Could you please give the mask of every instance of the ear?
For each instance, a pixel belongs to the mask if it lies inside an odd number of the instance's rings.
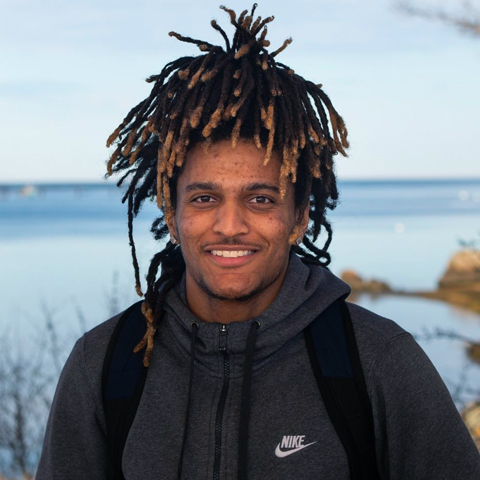
[[[179,238],[175,220],[175,212],[172,208],[168,213],[169,214],[165,213],[165,222],[169,231],[170,237],[176,239],[178,243],[179,242]]]
[[[289,237],[289,244],[293,245],[297,244],[297,240],[303,238],[308,227],[309,219],[310,202],[307,202],[307,205],[303,208],[296,210],[296,220],[295,225]]]
[[[302,209],[297,212],[298,216],[297,217],[297,221],[301,230],[304,236],[306,231],[307,230],[309,221],[310,201],[307,201],[306,207]]]

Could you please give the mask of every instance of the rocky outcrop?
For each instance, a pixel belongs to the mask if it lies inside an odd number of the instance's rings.
[[[438,283],[438,288],[432,291],[411,291],[400,289],[394,290],[386,282],[374,279],[368,280],[364,279],[353,269],[344,270],[341,274],[341,278],[353,288],[349,300],[355,303],[362,293],[369,293],[373,295],[390,294],[405,296],[414,296],[443,301],[476,312],[480,313],[480,250],[471,248],[461,250],[453,255],[442,277]]]
[[[392,292],[391,287],[385,282],[373,279],[367,280],[363,279],[356,271],[352,270],[346,270],[341,273],[341,279],[350,285],[353,291],[358,292],[366,292],[378,294],[381,293],[387,293]]]
[[[480,250],[476,249],[463,249],[453,255],[444,274],[438,283],[438,288],[451,288],[462,287],[476,283],[480,283]]]

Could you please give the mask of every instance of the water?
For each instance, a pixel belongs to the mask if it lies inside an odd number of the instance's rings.
[[[459,240],[480,239],[480,180],[469,181],[350,182],[341,184],[342,203],[333,213],[334,240],[332,246],[332,270],[337,273],[352,266],[362,274],[386,280],[396,287],[407,290],[434,289],[446,266],[451,255],[459,246]]]
[[[67,329],[78,331],[85,327],[90,328],[107,318],[114,311],[126,307],[137,299],[133,287],[133,271],[127,238],[126,207],[120,203],[121,193],[113,185],[48,185],[19,194],[19,186],[0,187],[0,331],[11,325],[26,331],[37,328],[45,305],[54,310],[56,321]],[[480,179],[459,181],[345,181],[340,183],[341,203],[330,215],[335,237],[330,249],[332,257],[331,270],[338,275],[346,268],[353,268],[365,276],[385,280],[395,287],[409,290],[434,289],[452,253],[457,250],[461,239],[480,238]],[[412,332],[444,326],[480,340],[480,316],[462,313],[444,304],[420,299],[384,297],[374,302],[362,296],[358,303],[396,321]],[[459,343],[440,339],[424,345],[445,380],[452,377],[451,390],[465,360],[465,349]],[[145,274],[151,257],[161,247],[150,236],[149,227],[158,212],[154,204],[147,203],[136,223],[135,233],[141,269]],[[118,298],[117,305],[110,305],[113,297]]]

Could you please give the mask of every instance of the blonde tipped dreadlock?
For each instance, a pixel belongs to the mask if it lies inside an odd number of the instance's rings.
[[[210,143],[222,138],[230,138],[234,148],[241,137],[252,139],[257,147],[265,150],[264,164],[268,163],[275,149],[281,156],[280,191],[284,197],[289,181],[295,184],[295,202],[297,207],[305,206],[310,199],[310,225],[302,246],[293,246],[293,250],[304,259],[325,265],[331,262],[327,251],[332,237],[332,230],[325,216],[326,210],[335,208],[338,195],[332,157],[338,153],[345,155],[348,144],[345,124],[320,86],[303,78],[286,65],[276,62],[275,58],[292,42],[291,37],[272,53],[268,52],[267,26],[275,17],[254,18],[256,3],[250,13],[246,9],[239,16],[232,10],[221,5],[234,28],[234,35],[231,40],[214,19],[210,24],[224,39],[225,47],[218,46],[173,32],[168,34],[183,42],[194,44],[199,48],[201,55],[182,57],[167,64],[160,73],[147,79],[153,86],[150,95],[131,110],[107,140],[107,145],[117,144],[107,164],[107,173],[125,172],[118,185],[131,177],[123,201],[128,200],[129,235],[138,294],[142,296],[139,268],[133,238],[133,219],[138,213],[145,199],[155,197],[162,214],[153,224],[152,231],[158,241],[168,234],[167,222],[173,217],[176,193],[176,180],[184,162],[188,149],[198,142]],[[147,277],[147,289],[142,310],[147,322],[147,331],[135,351],[145,348],[144,363],[147,367],[153,348],[153,340],[163,308],[165,293],[182,275],[185,267],[180,247],[168,242],[166,248],[153,257]],[[314,245],[323,226],[329,237],[321,250]],[[157,275],[160,265],[162,274],[158,280]]]

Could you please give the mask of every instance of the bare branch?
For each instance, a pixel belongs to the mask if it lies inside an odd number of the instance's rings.
[[[456,27],[461,31],[476,36],[480,36],[480,13],[477,7],[473,5],[471,1],[464,2],[460,12],[456,13],[449,12],[442,8],[428,7],[420,5],[422,4],[413,3],[409,0],[399,0],[396,4],[397,10],[407,15],[440,21],[448,25]]]

